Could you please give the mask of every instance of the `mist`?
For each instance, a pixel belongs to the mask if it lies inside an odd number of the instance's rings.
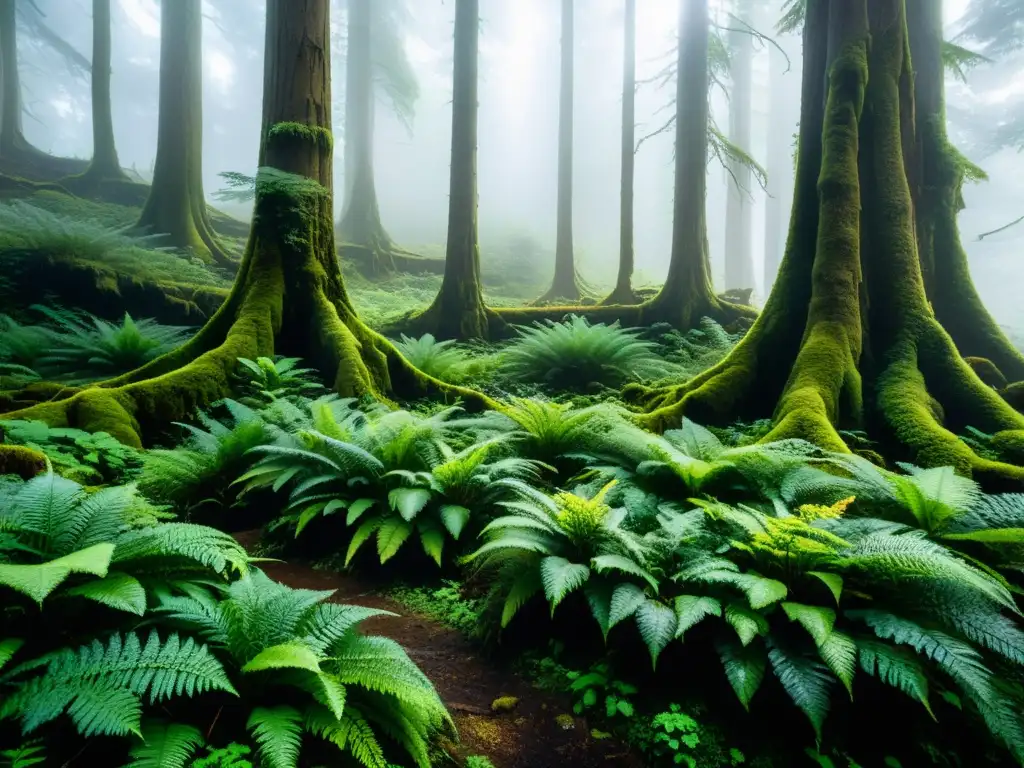
[[[482,0],[478,168],[481,249],[513,234],[532,236],[545,251],[553,251],[556,219],[559,23],[557,5],[546,0]],[[401,118],[378,87],[374,131],[377,186],[382,219],[395,240],[411,251],[437,253],[445,243],[451,130],[453,2],[418,0],[404,3],[400,38],[419,87],[411,121]],[[1014,145],[998,146],[979,137],[987,118],[1024,99],[1023,57],[1017,51],[971,68],[965,82],[948,75],[951,133],[962,151],[988,173],[988,181],[966,184],[960,222],[974,277],[988,306],[1001,324],[1024,327],[1015,291],[1024,226],[978,239],[1024,214],[1019,201],[1024,157]],[[623,7],[619,0],[591,0],[577,13],[575,58],[574,223],[578,269],[586,283],[605,287],[613,281],[618,252],[619,160]],[[204,0],[203,53],[203,180],[207,197],[223,186],[222,171],[254,173],[259,140],[264,20],[261,0]],[[657,132],[671,116],[672,87],[659,78],[675,51],[676,0],[646,0],[637,11],[637,129],[635,228],[637,286],[661,284],[667,267],[672,227],[672,132]],[[767,37],[753,40],[750,156],[769,171],[769,193],[754,181],[738,192],[750,209],[755,299],[765,298],[766,211],[771,198],[782,215],[777,237],[784,243],[792,194],[793,140],[798,125],[801,46],[799,35],[774,33],[782,2],[755,3],[755,25]],[[112,97],[115,135],[122,164],[148,180],[155,158],[159,69],[160,17],[158,0],[114,0]],[[29,34],[20,45],[26,137],[39,148],[66,156],[88,158],[92,145],[88,72],[71,57]],[[712,156],[708,166],[708,236],[716,286],[722,286],[727,202],[732,175]],[[37,3],[45,21],[86,63],[90,46],[87,0],[51,0]],[[333,2],[335,133],[343,141],[345,17],[344,0]],[[722,131],[729,131],[728,81],[712,90],[712,118]],[[969,0],[950,0],[945,4],[947,37],[955,37]],[[720,2],[714,16],[724,30],[733,22]],[[343,184],[342,152],[335,152],[335,186]]]

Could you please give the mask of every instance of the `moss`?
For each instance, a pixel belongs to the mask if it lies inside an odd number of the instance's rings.
[[[575,728],[575,720],[573,716],[565,713],[557,715],[554,719],[556,724],[561,730],[570,730]]]
[[[1004,389],[1008,383],[1006,378],[997,366],[990,360],[986,358],[974,357],[966,357],[965,361],[979,378],[987,385],[999,390]]]
[[[275,123],[266,134],[269,145],[299,142],[309,142],[317,146],[324,151],[329,152],[333,150],[334,141],[332,132],[324,127],[288,121]]]
[[[506,713],[514,711],[519,706],[519,699],[514,696],[504,696],[495,699],[491,705],[492,712],[499,713]]]
[[[1001,395],[1007,403],[1018,411],[1024,412],[1024,381],[1009,384],[1002,390]]]
[[[38,451],[22,446],[0,444],[0,475],[15,475],[27,480],[45,471],[47,464],[46,457]]]

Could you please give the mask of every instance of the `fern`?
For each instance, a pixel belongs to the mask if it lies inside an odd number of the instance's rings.
[[[191,764],[191,759],[204,740],[200,730],[187,724],[150,721],[143,724],[141,732],[142,743],[133,745],[130,754],[132,761],[126,768],[187,768]]]

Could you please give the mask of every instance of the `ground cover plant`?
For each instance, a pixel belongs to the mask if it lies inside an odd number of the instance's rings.
[[[986,178],[947,135],[982,154],[984,122],[998,126],[995,151],[1017,146],[1013,95],[1004,86],[976,99],[969,76],[1018,64],[1024,12],[1005,0],[971,0],[955,22],[948,4],[882,0],[681,1],[661,10],[624,0],[608,15],[571,0],[538,5],[530,51],[532,75],[553,85],[558,44],[558,133],[520,77],[521,3],[457,0],[433,11],[385,0],[267,0],[259,18],[228,3],[176,0],[124,15],[102,0],[84,10],[0,0],[3,112],[0,128],[0,766],[224,767],[535,768],[539,767],[1024,766],[1024,355],[982,302],[958,228],[967,183]],[[1006,107],[999,119],[971,121],[945,103],[946,74],[961,80],[955,102]],[[622,83],[594,77],[588,52],[621,50]],[[765,158],[751,134],[754,87],[764,68]],[[221,200],[244,221],[210,207],[202,182],[231,161]],[[132,114],[131,171],[121,166],[116,139]],[[594,142],[609,125],[620,133],[615,162]],[[981,236],[1004,250],[1014,223]],[[651,59],[653,25],[671,49]],[[409,130],[399,146],[383,106]],[[755,274],[752,243],[763,241],[764,275]],[[667,86],[660,109],[638,93]],[[795,62],[801,85],[779,80]],[[448,172],[446,191],[424,174]]]

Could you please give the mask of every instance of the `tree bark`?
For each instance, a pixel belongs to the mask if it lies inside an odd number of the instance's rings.
[[[722,363],[681,386],[658,390],[631,390],[651,410],[646,422],[657,429],[677,424],[683,414],[702,422],[762,417],[773,412],[775,427],[765,440],[800,437],[834,450],[848,450],[838,431],[845,427],[866,429],[882,444],[885,455],[926,466],[947,465],[991,483],[1022,482],[1024,468],[979,457],[955,433],[968,425],[996,434],[997,444],[1024,457],[1024,419],[976,377],[928,307],[915,234],[915,212],[909,179],[913,177],[913,159],[904,153],[914,136],[914,82],[907,50],[906,4],[914,0],[809,0],[807,8],[801,128],[795,199],[788,246],[775,288],[763,313],[745,338]]]
[[[18,64],[16,0],[0,0],[0,77],[2,81],[2,100],[0,104],[0,169],[5,173],[39,181],[52,181],[72,172],[80,172],[87,164],[81,161],[53,156],[37,148],[27,141],[23,132],[21,89]]]
[[[574,124],[574,0],[561,0],[561,38],[557,201],[557,223],[554,279],[549,291],[537,301],[545,302],[560,298],[578,301],[581,295],[575,268],[573,234],[573,146]]]
[[[479,0],[456,0],[450,185],[448,229],[444,277],[438,296],[427,310],[411,318],[407,328],[415,333],[432,333],[435,337],[448,339],[489,338],[491,322],[501,325],[496,315],[485,307],[481,285],[477,219],[478,69],[479,47]]]
[[[638,301],[631,283],[634,266],[634,197],[635,175],[635,107],[636,85],[636,0],[625,0],[621,143],[620,158],[620,234],[619,267],[615,289],[602,304],[634,304]]]
[[[727,164],[728,174],[725,249],[725,290],[755,289],[752,253],[752,176],[749,166],[730,158]],[[731,90],[729,104],[729,138],[731,143],[747,153],[751,152],[751,130],[753,46],[752,37],[740,22],[751,25],[753,10],[751,0],[739,0],[737,10],[738,22],[734,22],[735,30],[729,32]]]
[[[345,170],[343,204],[339,233],[348,248],[355,246],[366,251],[360,263],[370,276],[393,273],[396,267],[393,255],[394,245],[382,224],[375,185],[373,157],[373,140],[375,104],[373,87],[372,38],[373,11],[372,0],[348,0],[348,38],[345,104]]]
[[[129,444],[140,445],[149,433],[190,416],[196,409],[228,395],[238,358],[283,354],[305,357],[342,396],[439,394],[452,399],[461,397],[471,405],[494,405],[477,393],[443,384],[412,368],[389,342],[359,321],[347,295],[335,253],[332,208],[332,161],[329,0],[268,0],[262,132],[253,227],[231,294],[201,331],[182,347],[122,377],[10,414],[11,418],[41,419],[52,425],[107,432]]]
[[[917,178],[917,234],[927,294],[939,321],[949,333],[963,356],[988,359],[1010,381],[1024,381],[1024,359],[985,308],[971,278],[967,257],[961,242],[956,216],[963,208],[962,186],[964,181],[963,158],[950,143],[946,131],[944,72],[941,51],[942,39],[942,5],[940,1],[907,0],[911,55],[915,71],[917,133],[914,149]]]
[[[202,182],[202,29],[201,0],[176,0],[161,3],[160,79],[157,148],[153,180],[148,197],[137,224],[138,229],[162,236],[166,245],[190,249],[201,259],[228,269],[237,269],[237,263],[230,258],[216,239],[207,209]]]
[[[790,105],[794,106],[792,94],[794,90],[784,77],[787,63],[785,53],[769,45],[769,90],[767,154],[766,161],[767,182],[765,216],[764,271],[763,276],[764,296],[769,296],[778,272],[784,246],[784,218],[788,212],[792,194],[792,167],[789,132],[786,120],[790,114]]]

